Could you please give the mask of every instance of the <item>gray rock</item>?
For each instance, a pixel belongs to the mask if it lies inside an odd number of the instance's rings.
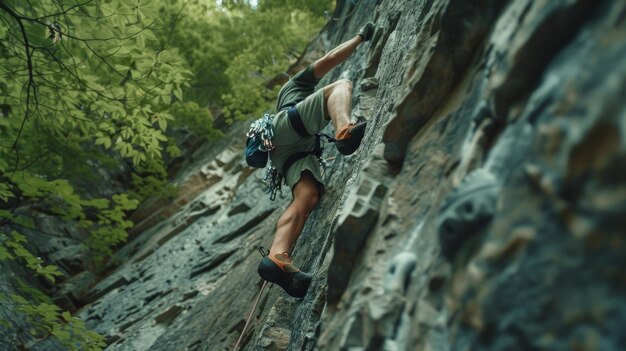
[[[483,169],[479,169],[467,175],[458,187],[449,196],[442,207],[438,221],[439,238],[442,249],[442,254],[449,259],[453,259],[461,247],[485,225],[493,217],[499,189],[499,183],[492,174]]]
[[[51,263],[63,268],[67,272],[73,275],[83,271],[86,269],[93,269],[92,253],[90,251],[86,246],[82,244],[67,246],[53,253],[48,256]]]
[[[55,294],[53,298],[56,301],[62,302],[64,308],[72,312],[76,310],[76,306],[80,306],[93,285],[97,282],[97,277],[93,272],[83,271],[60,284],[59,289]],[[64,305],[69,304],[67,307]]]
[[[283,298],[278,298],[271,309],[257,337],[254,348],[256,350],[270,350],[274,351],[285,350],[289,342],[292,326],[290,322],[294,311],[294,305],[293,300],[287,300]]]
[[[328,273],[328,291],[327,302],[336,303],[345,290],[358,256],[363,248],[371,230],[378,217],[380,204],[386,192],[386,187],[378,182],[364,178],[356,190],[348,196],[343,212],[338,219],[334,233],[334,247],[333,258]]]
[[[406,252],[401,252],[394,257],[388,269],[388,271],[384,278],[384,287],[386,291],[390,293],[393,292],[401,295],[405,295],[413,275],[416,264],[417,258],[414,253]]]

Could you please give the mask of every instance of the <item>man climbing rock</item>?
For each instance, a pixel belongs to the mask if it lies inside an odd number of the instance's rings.
[[[318,203],[323,194],[324,188],[318,160],[310,151],[314,149],[317,141],[315,134],[321,131],[330,120],[335,131],[335,144],[339,152],[345,155],[349,155],[355,152],[359,146],[364,135],[366,123],[350,123],[351,112],[352,86],[350,81],[342,79],[315,91],[315,87],[321,78],[333,68],[345,61],[360,44],[371,39],[374,31],[374,24],[368,23],[363,26],[355,37],[341,44],[292,77],[281,89],[278,95],[277,112],[273,119],[274,136],[264,145],[270,150],[269,155],[274,166],[284,177],[287,184],[292,191],[293,200],[279,219],[271,248],[258,267],[258,273],[265,280],[279,285],[290,295],[296,297],[305,297],[311,279],[311,275],[301,271],[291,262],[290,253],[304,226],[306,219]]]

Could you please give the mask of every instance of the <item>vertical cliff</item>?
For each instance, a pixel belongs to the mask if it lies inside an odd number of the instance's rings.
[[[306,298],[293,299],[271,284],[264,292],[242,341],[242,350],[617,350],[626,348],[626,282],[622,269],[626,264],[624,236],[626,205],[626,1],[536,0],[457,0],[355,0],[339,2],[331,20],[298,66],[354,35],[369,19],[377,25],[373,39],[322,80],[321,86],[346,77],[354,82],[354,117],[369,120],[364,143],[356,154],[345,158],[327,146],[326,194],[307,222],[293,257],[301,268],[315,275]],[[246,168],[242,158],[244,125],[232,131],[234,144],[195,155],[197,161],[178,179],[189,194],[171,208],[172,215],[161,221],[152,220],[145,231],[118,254],[118,269],[80,298],[85,305],[79,313],[91,327],[107,335],[111,350],[233,350],[262,283],[255,270],[260,258],[256,247],[271,244],[275,222],[290,200],[289,189],[271,203],[261,185],[262,172]]]

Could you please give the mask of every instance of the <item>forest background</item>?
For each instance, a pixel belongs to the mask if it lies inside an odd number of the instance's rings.
[[[248,1],[176,0],[167,2],[154,0],[0,0],[0,264],[20,264],[35,277],[29,281],[16,277],[0,283],[0,328],[15,335],[16,348],[26,348],[43,340],[52,340],[62,348],[77,350],[100,350],[106,345],[101,335],[86,329],[83,322],[55,305],[36,282],[46,280],[52,285],[63,279],[64,273],[34,252],[24,231],[35,232],[46,238],[63,237],[63,233],[44,232],[37,222],[38,215],[53,216],[84,233],[85,242],[100,267],[127,238],[127,231],[134,225],[127,217],[149,196],[173,197],[177,192],[168,179],[168,164],[180,157],[183,139],[190,135],[211,142],[223,137],[223,129],[234,121],[255,118],[265,111],[271,111],[279,84],[272,84],[300,55],[332,13],[334,0],[270,0]],[[100,181],[101,169],[111,173],[126,173],[123,189],[113,189]]]

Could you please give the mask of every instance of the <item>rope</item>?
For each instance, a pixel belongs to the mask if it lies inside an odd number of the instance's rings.
[[[244,336],[249,328],[250,322],[262,295],[263,291],[267,284],[267,281],[264,281],[264,282],[254,303],[251,310],[244,327],[240,336],[233,350],[234,351],[235,351],[239,350],[240,344],[242,341]]]

